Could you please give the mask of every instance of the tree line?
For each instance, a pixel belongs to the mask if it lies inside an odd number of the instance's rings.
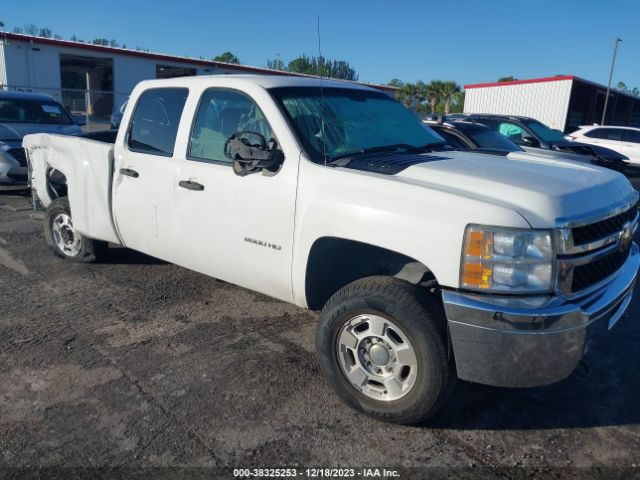
[[[357,81],[359,76],[356,71],[348,62],[341,60],[328,59],[323,56],[307,56],[303,54],[290,61],[286,64],[280,58],[272,59],[268,59],[266,63],[266,68],[287,72],[307,74],[339,79]],[[241,64],[240,59],[230,51],[227,51],[213,58],[214,61],[236,64]]]
[[[640,97],[640,91],[638,87],[628,88],[626,84],[621,81],[617,83],[616,89],[618,90],[636,97]]]
[[[440,113],[448,114],[461,112],[464,104],[464,92],[456,82],[450,81],[433,80],[428,84],[420,80],[414,83],[404,82],[396,78],[387,84],[398,88],[395,97],[406,106],[418,112],[429,112],[433,115]],[[286,63],[279,58],[267,60],[266,67],[271,69],[295,73],[300,73],[338,79],[356,81],[360,78],[354,67],[344,60],[330,59],[323,56],[307,56],[303,54]],[[53,33],[49,27],[41,27],[33,23],[12,28],[13,33],[29,35],[62,40],[62,36]],[[88,41],[80,38],[73,34],[69,39],[76,42],[127,49],[131,49],[125,44],[120,44],[116,39],[98,38]],[[215,61],[241,65],[240,59],[229,50],[211,59]],[[620,81],[616,86],[617,90],[640,98],[640,91],[638,87],[628,88],[624,82]],[[517,81],[515,76],[503,76],[496,81],[500,82]],[[148,52],[148,49],[136,46],[134,50]],[[4,23],[0,21],[1,26],[4,27]]]
[[[354,68],[347,61],[327,58],[323,56],[307,56],[303,54],[292,60],[286,64],[278,58],[267,60],[267,68],[283,71],[321,76],[331,78],[354,81],[358,80],[359,76]]]
[[[454,81],[449,80],[445,81],[440,80],[436,80],[426,83],[420,80],[414,83],[404,82],[396,78],[391,80],[388,85],[398,88],[396,92],[396,98],[408,108],[417,112],[430,113],[431,115],[442,114],[458,113],[462,112],[464,101],[464,92],[460,86]]]
[[[21,27],[19,26],[12,28],[12,33],[23,34],[45,38],[52,38],[58,40],[63,40],[62,36],[53,33],[51,29],[47,27],[40,27],[35,24],[27,24]],[[127,49],[132,49],[125,44],[120,44],[116,39],[98,38],[86,41],[74,34],[68,39],[71,41],[96,45]],[[150,50],[136,45],[135,50],[148,52]]]
[[[303,54],[286,64],[279,59],[267,59],[267,68],[289,72],[316,75],[332,78],[357,81],[359,77],[355,69],[347,61],[322,57],[308,56]],[[40,27],[35,24],[28,24],[21,27],[14,27],[12,31],[17,34],[24,34],[46,38],[51,38],[62,40],[62,36],[53,33],[49,27]],[[87,41],[73,34],[68,40],[76,42],[127,49],[127,45],[115,39],[97,38]],[[235,64],[241,64],[240,58],[228,50],[212,58],[213,61]],[[136,46],[134,50],[148,52],[148,49]],[[199,59],[205,59],[201,55]]]

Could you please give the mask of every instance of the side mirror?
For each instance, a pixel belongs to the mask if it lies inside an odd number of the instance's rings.
[[[75,115],[73,116],[74,120],[74,123],[79,126],[85,126],[87,123],[86,117],[82,115]]]
[[[268,144],[264,136],[256,132],[237,132],[230,136],[226,141],[224,145],[224,152],[225,156],[233,161],[233,172],[240,176],[245,176],[252,173],[256,173],[264,169],[273,172],[277,171],[284,159],[282,152],[276,148],[276,144],[275,140],[271,139]]]

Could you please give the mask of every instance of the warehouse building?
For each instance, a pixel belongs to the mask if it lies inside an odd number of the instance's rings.
[[[88,122],[96,129],[108,125],[109,118],[114,109],[121,106],[137,83],[146,79],[169,78],[178,76],[228,74],[284,74],[280,71],[214,61],[96,45],[85,43],[18,34],[0,33],[0,89],[29,91],[46,93],[57,99],[75,115],[86,116]],[[392,94],[397,89],[388,86],[370,85]]]
[[[487,113],[516,115],[532,117],[556,129],[569,133],[576,130],[582,125],[588,125],[601,122],[604,108],[607,87],[581,78],[569,75],[523,80],[465,85],[465,94],[464,113]],[[606,124],[640,127],[640,98],[628,94],[611,88],[607,107]]]

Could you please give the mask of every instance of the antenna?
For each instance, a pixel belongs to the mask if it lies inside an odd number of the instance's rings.
[[[0,19],[0,43],[7,45],[5,46],[10,46],[10,43],[6,34],[5,29],[5,24],[3,19]]]
[[[320,130],[322,141],[323,155],[324,165],[327,166],[326,138],[325,134],[324,111],[323,79],[323,72],[324,60],[322,56],[321,49],[320,22],[320,18],[318,15],[317,20],[317,26],[318,48],[318,62],[320,78],[321,107],[321,132]]]

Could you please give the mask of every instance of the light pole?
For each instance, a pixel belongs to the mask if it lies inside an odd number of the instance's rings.
[[[622,42],[622,39],[616,37],[614,48],[610,73],[605,99],[604,107],[602,115],[601,125],[604,125],[605,123],[606,114],[609,97],[612,78],[616,58],[617,50],[619,43]]]

